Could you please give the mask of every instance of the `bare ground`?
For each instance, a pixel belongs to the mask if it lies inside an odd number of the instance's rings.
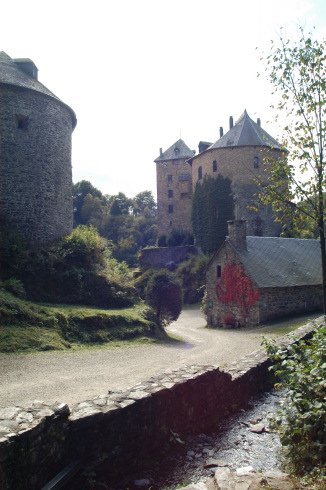
[[[168,328],[169,333],[182,337],[183,341],[166,344],[132,345],[123,347],[44,352],[32,354],[0,354],[0,408],[36,399],[51,403],[55,401],[65,402],[71,404],[105,393],[110,389],[126,389],[133,385],[165,370],[191,364],[211,364],[223,367],[259,348],[264,331],[259,328],[248,330],[215,330],[205,328],[205,321],[199,308],[188,308],[182,312],[181,317]],[[268,334],[269,338],[278,334]]]

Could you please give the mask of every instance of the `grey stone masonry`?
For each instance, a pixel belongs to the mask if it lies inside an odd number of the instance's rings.
[[[71,135],[76,123],[74,112],[31,76],[25,73],[8,57],[0,56],[0,226],[18,233],[27,242],[33,245],[50,243],[71,231],[73,223],[71,153]]]

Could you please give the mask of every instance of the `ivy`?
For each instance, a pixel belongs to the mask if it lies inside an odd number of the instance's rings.
[[[199,245],[205,254],[211,254],[221,245],[227,234],[227,221],[233,218],[233,205],[234,205],[230,179],[219,175],[215,178],[209,176],[205,176],[202,183],[197,181],[194,193],[192,208],[192,218],[193,230],[197,245]]]

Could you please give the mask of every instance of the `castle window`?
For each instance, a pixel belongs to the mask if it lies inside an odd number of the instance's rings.
[[[16,114],[16,125],[17,129],[24,130],[25,132],[28,128],[28,120],[29,120],[28,116],[25,116],[20,114]]]
[[[168,191],[168,197],[171,198],[173,197],[173,191],[174,190],[170,189]]]
[[[259,157],[257,156],[255,156],[253,161],[254,167],[255,168],[259,168]]]
[[[198,180],[201,180],[202,178],[202,169],[201,165],[198,169]]]
[[[190,181],[191,179],[191,178],[190,174],[180,174],[178,177],[178,181]]]
[[[174,210],[173,209],[173,205],[170,204],[168,207],[168,213],[171,214],[172,214]]]
[[[217,278],[221,278],[222,269],[221,265],[217,265],[216,270],[216,276]]]
[[[212,164],[212,168],[213,172],[217,172],[217,162],[215,159]]]
[[[171,184],[173,179],[173,176],[172,175],[168,175],[168,179],[166,180],[168,180],[168,184]]]

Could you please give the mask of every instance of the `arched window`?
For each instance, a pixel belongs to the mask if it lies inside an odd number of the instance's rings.
[[[198,171],[198,180],[201,180],[202,178],[202,168],[203,167],[199,166]]]
[[[215,159],[212,164],[212,168],[213,172],[217,172],[217,162]]]

